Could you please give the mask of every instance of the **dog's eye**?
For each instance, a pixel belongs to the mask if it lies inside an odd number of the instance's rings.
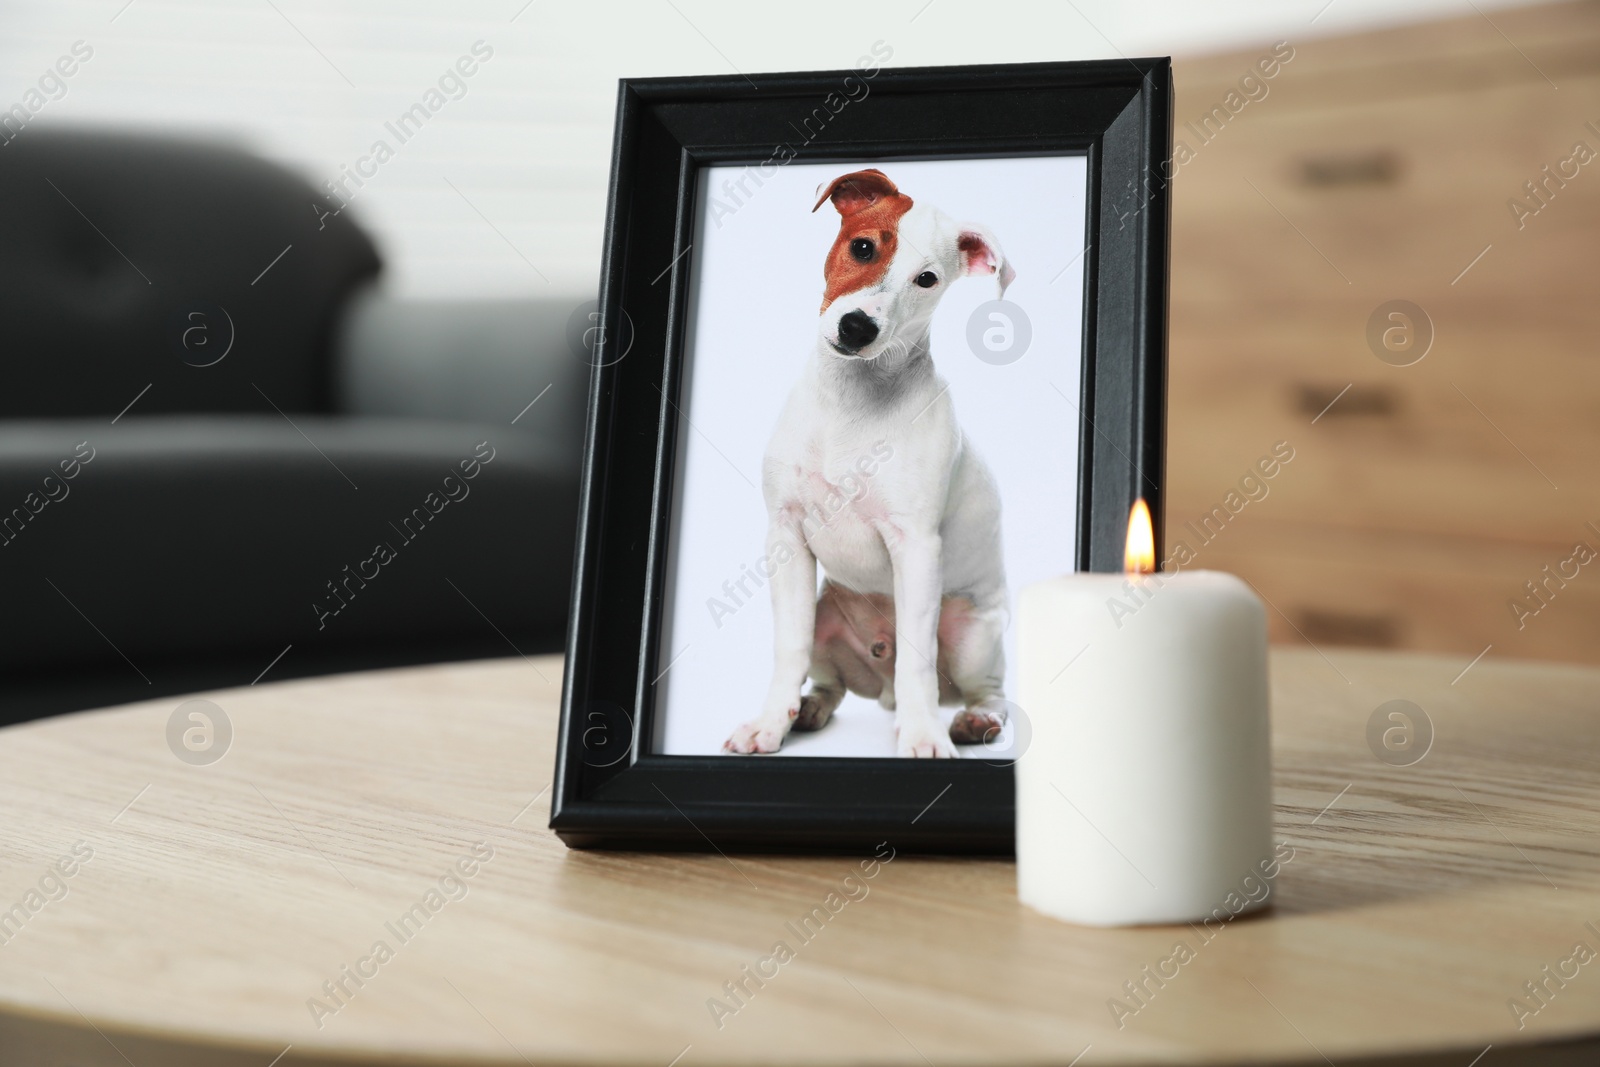
[[[849,250],[852,257],[861,262],[868,262],[872,260],[876,251],[875,246],[871,240],[864,238],[857,238],[850,241]]]
[[[927,289],[934,287],[938,282],[938,278],[935,273],[928,271],[924,271],[915,278],[915,284],[920,287]]]

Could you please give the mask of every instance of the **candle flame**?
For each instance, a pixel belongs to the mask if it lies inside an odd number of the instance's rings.
[[[1129,518],[1125,551],[1125,572],[1131,574],[1149,574],[1155,571],[1155,551],[1152,519],[1148,506],[1142,497],[1134,502]]]

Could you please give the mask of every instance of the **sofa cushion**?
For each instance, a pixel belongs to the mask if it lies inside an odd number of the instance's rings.
[[[582,336],[595,302],[592,298],[462,301],[396,299],[371,286],[350,298],[336,333],[335,388],[337,410],[354,414],[510,422],[549,443],[575,469],[580,465],[592,358]]]
[[[576,469],[548,443],[501,423],[272,415],[223,417],[164,417],[0,422],[0,604],[0,670],[17,671],[96,662],[126,669],[129,700],[139,695],[146,662],[244,652],[265,664],[288,643],[307,650],[483,634],[507,654],[493,634],[553,647],[565,625],[577,500]]]

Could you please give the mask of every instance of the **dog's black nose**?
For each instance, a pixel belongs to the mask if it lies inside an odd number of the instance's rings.
[[[840,345],[854,352],[872,343],[879,333],[878,326],[861,310],[854,310],[841,317],[838,326],[838,334]]]

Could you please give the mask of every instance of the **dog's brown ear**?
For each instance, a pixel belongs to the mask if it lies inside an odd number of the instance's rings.
[[[867,207],[881,199],[898,195],[898,190],[894,183],[882,172],[876,169],[867,169],[840,176],[823,188],[819,187],[819,197],[813,208],[813,213],[826,201],[831,200],[841,215],[847,217]]]

